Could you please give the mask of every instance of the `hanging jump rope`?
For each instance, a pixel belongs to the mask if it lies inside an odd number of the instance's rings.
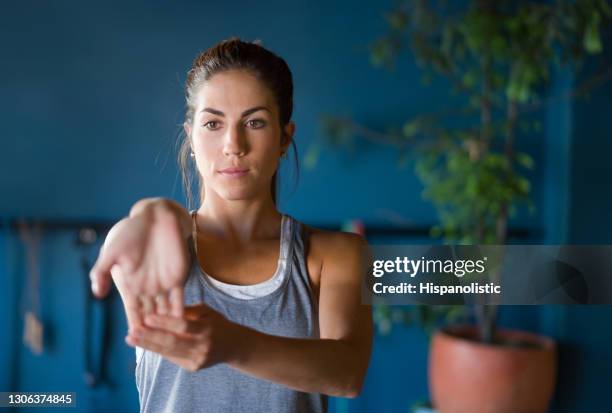
[[[99,239],[97,231],[91,228],[82,228],[78,233],[75,243],[81,250],[80,264],[84,282],[83,281],[85,301],[84,318],[85,322],[84,329],[84,380],[89,387],[96,387],[102,384],[111,384],[107,374],[106,368],[108,360],[111,334],[111,306],[114,289],[104,299],[97,299],[93,294],[90,287],[89,274],[95,260],[92,255],[98,253],[97,243]]]

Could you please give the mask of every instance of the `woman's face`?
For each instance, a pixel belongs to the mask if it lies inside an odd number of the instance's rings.
[[[192,146],[198,169],[203,179],[207,198],[213,190],[220,197],[229,200],[247,199],[256,197],[269,196],[272,176],[276,171],[281,154],[288,149],[295,128],[292,122],[285,127],[285,135],[281,141],[281,130],[278,106],[270,89],[247,71],[233,70],[216,74],[202,84],[197,94],[193,125],[185,124],[185,131],[192,140]]]

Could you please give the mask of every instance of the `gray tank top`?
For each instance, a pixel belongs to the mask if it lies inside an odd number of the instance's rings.
[[[278,412],[307,413],[328,412],[328,397],[322,394],[301,392],[276,383],[251,376],[222,363],[194,372],[183,369],[150,351],[137,348],[136,383],[139,394],[141,412],[204,412],[208,413],[233,412],[274,413]],[[215,284],[201,269],[192,236],[189,241],[192,262],[185,288],[185,304],[190,305],[204,302],[230,320],[268,334],[298,338],[319,338],[318,309],[312,291],[306,265],[307,234],[302,224],[289,215],[284,215],[281,230],[279,264],[273,278],[278,286],[268,293],[250,298],[240,298]]]

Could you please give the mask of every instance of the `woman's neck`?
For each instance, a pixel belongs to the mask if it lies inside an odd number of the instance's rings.
[[[219,200],[209,196],[198,210],[198,229],[203,233],[237,243],[244,243],[260,239],[268,239],[278,237],[280,231],[281,215],[278,211],[270,196],[269,200]]]

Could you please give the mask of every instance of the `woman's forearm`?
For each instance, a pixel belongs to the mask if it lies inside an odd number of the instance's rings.
[[[246,373],[281,384],[303,392],[320,393],[338,397],[356,397],[360,392],[366,372],[369,358],[367,351],[363,351],[345,340],[325,339],[307,339],[273,336],[244,327],[241,339],[235,341],[237,345],[232,360],[228,361],[229,365]]]

